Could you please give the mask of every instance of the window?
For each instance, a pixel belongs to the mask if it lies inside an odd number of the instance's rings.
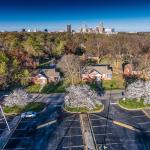
[[[107,78],[112,78],[112,74],[107,74]]]

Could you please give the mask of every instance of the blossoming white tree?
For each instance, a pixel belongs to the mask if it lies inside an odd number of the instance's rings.
[[[85,108],[89,110],[93,110],[98,105],[102,105],[102,103],[101,103],[99,98],[96,92],[90,89],[90,87],[86,85],[80,86],[76,86],[72,85],[72,86],[66,89],[68,93],[65,97],[65,105],[66,107],[75,108]]]
[[[23,90],[22,89],[18,89],[16,90],[15,90],[11,93],[10,93],[8,97],[5,98],[3,104],[6,106],[12,107],[16,105],[20,106],[24,106],[31,102],[32,101],[32,97],[31,99],[28,94]]]
[[[146,81],[138,80],[137,81],[130,84],[128,86],[126,90],[126,97],[130,99],[139,99],[143,98],[144,100],[144,104],[150,104],[150,81]]]

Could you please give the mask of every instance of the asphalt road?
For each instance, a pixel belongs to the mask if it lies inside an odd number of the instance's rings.
[[[114,93],[113,96],[113,100],[111,99],[110,107],[109,112],[107,128],[106,128],[106,124],[108,109],[109,101],[108,99],[102,100],[102,101],[105,106],[105,108],[103,112],[97,114],[91,115],[91,120],[96,140],[99,147],[105,146],[110,150],[149,150],[150,148],[150,119],[141,111],[128,111],[121,108],[116,104],[117,99],[114,99]],[[140,130],[138,131],[134,131],[125,127],[117,125],[112,122],[112,120],[113,120],[132,126],[136,129]],[[107,129],[106,133],[104,129]]]
[[[80,122],[78,114],[69,114],[62,111],[61,105],[63,104],[64,96],[63,94],[53,94],[51,95],[39,95],[36,101],[42,101],[48,104],[46,110],[39,114],[36,118],[26,119],[22,119],[16,130],[10,138],[4,150],[65,150],[84,150],[84,145]],[[106,128],[106,124],[107,112],[109,100],[109,93],[103,97],[101,97],[102,101],[105,106],[104,112],[99,113],[90,115],[90,119],[94,133],[95,138],[97,146],[102,149],[102,146],[106,146],[106,150],[150,150],[150,119],[141,111],[127,111],[120,108],[116,105],[116,98],[121,97],[120,93],[113,93],[111,100],[110,110],[108,118],[107,131],[105,132]],[[122,122],[140,130],[140,132],[135,131],[122,126],[117,125],[112,122],[113,119],[117,121]],[[42,128],[31,130],[28,129],[32,129],[33,125],[36,126],[43,125],[45,124]],[[56,120],[56,122],[50,125],[46,125],[50,122]]]

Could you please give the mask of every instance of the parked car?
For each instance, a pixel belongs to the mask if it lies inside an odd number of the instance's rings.
[[[37,113],[32,111],[28,111],[30,112],[25,112],[21,114],[21,118],[29,118],[36,117]]]

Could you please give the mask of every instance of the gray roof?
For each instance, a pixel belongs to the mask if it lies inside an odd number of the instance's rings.
[[[56,72],[55,68],[51,68],[53,69],[42,69],[42,72],[48,77],[56,77],[60,76],[59,72]]]
[[[108,65],[92,65],[94,66],[89,66],[82,72],[87,73],[89,73],[95,70],[96,71],[100,73],[101,74],[111,74],[112,72],[112,67],[111,67]]]

